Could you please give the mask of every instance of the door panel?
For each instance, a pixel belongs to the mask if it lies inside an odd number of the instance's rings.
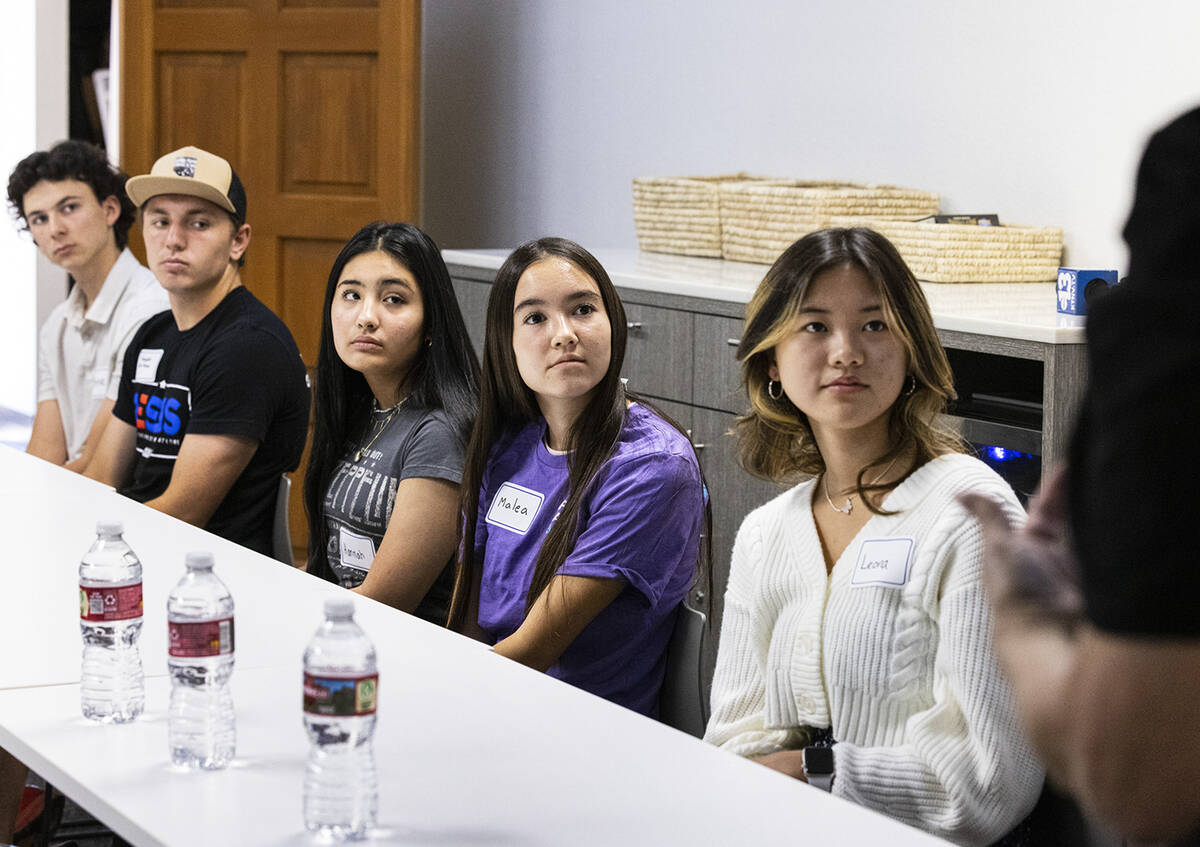
[[[122,167],[132,174],[147,173],[156,157],[190,143],[228,158],[246,187],[252,238],[242,275],[244,283],[288,324],[310,369],[315,365],[324,288],[332,262],[343,243],[361,226],[378,218],[418,223],[419,159],[420,1],[411,0],[124,0],[120,6]],[[298,508],[303,467],[293,478],[292,535],[299,559],[303,559],[308,530]],[[138,226],[130,242],[143,258]]]

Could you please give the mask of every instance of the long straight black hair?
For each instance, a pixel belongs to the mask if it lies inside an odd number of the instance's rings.
[[[304,502],[309,524],[308,571],[334,582],[335,576],[327,561],[328,535],[323,512],[325,495],[338,462],[345,456],[348,444],[364,435],[369,425],[374,397],[363,375],[347,366],[336,353],[331,323],[331,307],[337,284],[347,263],[361,254],[378,251],[388,254],[412,274],[421,293],[424,315],[422,332],[425,342],[419,345],[417,356],[402,380],[410,407],[443,410],[464,443],[474,421],[480,369],[448,273],[437,246],[427,234],[411,224],[378,221],[361,228],[341,250],[330,271],[323,303],[321,336],[316,369],[313,440],[304,487]]]
[[[595,476],[614,451],[627,415],[627,400],[637,400],[682,432],[668,416],[624,388],[620,375],[624,360],[627,337],[626,316],[620,299],[604,267],[583,247],[566,239],[549,237],[527,242],[511,253],[497,273],[488,301],[479,411],[468,447],[461,491],[460,546],[448,625],[456,630],[462,627],[479,563],[475,559],[475,541],[481,484],[493,448],[497,440],[542,416],[534,393],[521,378],[513,348],[513,308],[517,285],[524,272],[535,263],[555,256],[569,262],[595,281],[611,328],[609,367],[571,428],[568,438],[568,495],[558,519],[554,521],[540,549],[526,597],[526,615],[574,548],[581,502]],[[711,513],[706,503],[706,537]]]

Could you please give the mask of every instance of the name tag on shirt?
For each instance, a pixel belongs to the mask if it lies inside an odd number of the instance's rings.
[[[867,586],[902,587],[908,579],[910,562],[914,543],[912,538],[886,538],[865,540],[860,547],[859,555],[851,580],[851,585],[855,587]]]
[[[354,532],[343,526],[339,530],[339,547],[341,563],[345,566],[364,571],[368,570],[376,554],[376,550],[372,539]]]
[[[107,369],[101,368],[97,368],[90,373],[91,389],[91,395],[92,399],[104,399],[107,391],[110,375]]]
[[[501,485],[493,499],[485,518],[486,523],[504,528],[522,535],[527,532],[543,503],[545,495],[511,482],[506,482]]]
[[[156,378],[158,367],[164,353],[164,349],[141,349],[138,354],[134,382],[153,383]]]

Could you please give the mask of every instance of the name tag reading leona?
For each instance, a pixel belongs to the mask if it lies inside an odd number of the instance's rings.
[[[511,482],[506,482],[497,490],[484,520],[489,524],[498,526],[523,535],[527,532],[543,503],[545,495]]]
[[[850,584],[855,587],[862,586],[900,587],[905,584],[909,575],[909,568],[914,542],[911,538],[866,539],[861,546]]]

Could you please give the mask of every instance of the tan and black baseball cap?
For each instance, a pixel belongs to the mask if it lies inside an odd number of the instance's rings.
[[[193,196],[209,201],[233,214],[240,223],[246,220],[246,195],[240,179],[226,160],[216,155],[192,146],[187,146],[166,154],[155,162],[149,174],[131,177],[126,184],[126,193],[139,208],[152,197],[164,194],[179,194]]]

